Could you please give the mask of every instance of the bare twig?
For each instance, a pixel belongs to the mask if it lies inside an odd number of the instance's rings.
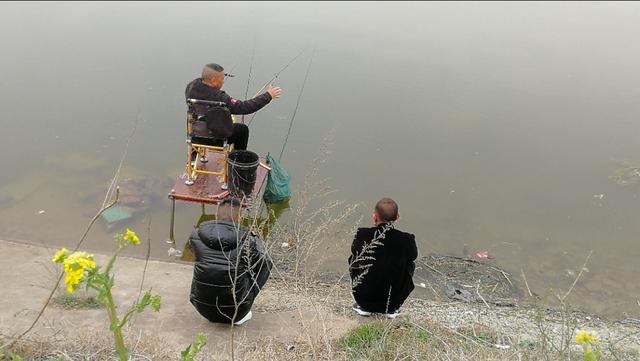
[[[11,341],[1,346],[0,345],[0,349],[4,349],[11,346],[31,331],[35,326],[42,316],[47,307],[51,301],[57,289],[60,282],[64,276],[64,272],[61,272],[56,281],[54,286],[51,290],[41,309],[36,317],[29,327],[23,332],[17,336]],[[72,252],[76,252],[84,241],[88,233],[92,227],[95,222],[103,212],[110,208],[118,202],[119,194],[119,189],[120,188],[116,187],[115,199],[111,203],[104,207],[100,209],[96,215],[91,220],[82,236],[76,245]]]
[[[583,273],[591,256],[593,252],[593,250],[591,250],[586,258],[584,263],[580,270],[580,271],[577,276],[570,288],[562,298],[561,301],[564,301],[571,292]]]
[[[500,272],[503,276],[508,282],[512,287],[513,285],[513,284],[506,273],[501,269],[491,266],[488,267],[490,268]]]
[[[448,277],[438,270],[431,266],[425,262],[424,261],[424,265],[433,271],[439,274],[446,279],[447,277],[448,279]]]
[[[99,217],[108,209],[114,206],[119,201],[119,188],[117,185],[117,181],[128,152],[128,149],[132,139],[136,131],[140,116],[138,111],[132,130],[127,139],[126,145],[120,160],[118,167],[115,172],[110,185],[106,193],[105,199],[100,210],[97,213],[91,220],[76,245],[72,251],[73,252],[77,251],[81,246],[92,227]],[[60,282],[64,276],[64,272],[61,272],[52,288],[50,293],[34,321],[32,323],[24,332],[17,336],[11,341],[1,346],[0,349],[4,349],[13,345],[32,330],[40,319],[53,297],[57,289]],[[108,201],[112,199],[110,203]]]
[[[151,217],[148,218],[147,237],[147,251],[145,259],[145,263],[142,275],[140,284],[139,293],[135,303],[136,304],[138,303],[142,293],[146,273],[150,256],[151,246]]]
[[[521,274],[525,283],[525,285],[527,289],[528,293],[530,297],[533,297],[533,295],[528,284],[525,274],[522,268],[521,269]]]
[[[476,293],[486,306],[488,308],[490,308],[489,304],[488,304],[484,298],[480,293],[479,290],[480,282],[478,279],[478,282],[476,284]]]

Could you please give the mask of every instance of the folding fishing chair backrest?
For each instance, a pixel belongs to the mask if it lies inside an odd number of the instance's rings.
[[[188,113],[188,136],[193,144],[215,145],[211,143],[218,143],[225,140],[233,134],[233,122],[231,114],[226,104],[222,102],[201,100],[192,99],[188,99],[187,102],[189,108]]]
[[[232,145],[228,144],[227,139],[233,134],[233,120],[229,110],[224,102],[191,99],[187,99],[188,110],[187,117],[187,141],[188,145],[187,156],[187,165],[186,169],[187,177],[185,184],[190,185],[194,184],[196,177],[200,174],[205,174],[218,176],[222,176],[223,185],[222,188],[226,190],[227,184],[227,169],[226,165],[228,153],[232,150]],[[209,151],[219,152],[223,154],[223,157],[218,159],[222,165],[216,170],[205,166],[208,162],[208,156]]]

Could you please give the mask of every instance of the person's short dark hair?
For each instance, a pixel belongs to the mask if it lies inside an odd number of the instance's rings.
[[[220,65],[215,63],[209,63],[204,66],[201,76],[203,80],[207,81],[212,79],[216,73],[224,72],[224,68]]]
[[[208,63],[210,64],[206,64],[205,66],[215,71],[220,72],[224,71],[224,68],[220,65],[216,63]]]
[[[238,198],[230,197],[223,200],[218,204],[217,215],[217,220],[227,221],[231,221],[235,219],[240,215],[241,207],[241,202]]]
[[[392,222],[398,219],[398,205],[393,199],[389,198],[383,198],[377,202],[375,207],[375,211],[381,221],[386,222]]]

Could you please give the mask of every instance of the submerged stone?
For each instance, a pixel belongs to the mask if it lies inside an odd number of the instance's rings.
[[[481,303],[488,303],[501,306],[514,306],[523,293],[512,281],[509,274],[497,266],[495,262],[483,261],[461,257],[438,254],[431,254],[417,260],[414,281],[417,285],[426,280],[430,284],[437,298],[447,298],[468,303],[472,302]]]

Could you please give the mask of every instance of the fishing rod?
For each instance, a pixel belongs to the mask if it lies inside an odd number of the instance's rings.
[[[248,96],[248,92],[251,80],[255,53],[256,45],[256,40],[254,36],[254,38],[253,47],[248,76],[247,82],[244,99],[246,101]],[[243,125],[245,122],[245,114],[243,114],[241,118],[241,121]]]
[[[305,86],[311,67],[314,55],[315,55],[315,47],[312,53],[302,85],[300,92],[298,96],[296,104],[289,126],[280,154],[278,158],[278,162],[280,162],[282,158],[284,151],[288,141],[289,136],[291,132],[292,127],[300,102]]]
[[[280,74],[285,70],[301,55],[306,51],[304,50],[303,50],[294,57],[287,63],[276,73],[274,75],[270,80],[266,82],[254,96],[255,97],[259,95],[266,87],[279,77]],[[254,113],[251,118],[247,124],[248,125],[250,125],[254,119],[257,113]]]
[[[237,60],[234,62],[234,66],[229,70],[229,72],[224,74],[225,76],[230,77],[234,77],[236,76],[232,74],[239,63],[239,60]]]

